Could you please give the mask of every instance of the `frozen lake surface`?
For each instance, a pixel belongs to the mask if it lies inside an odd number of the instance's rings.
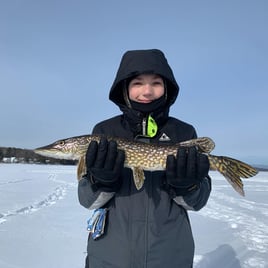
[[[87,236],[86,225],[90,212],[80,206],[77,197],[76,166],[64,166],[17,164],[0,164],[0,268],[79,268],[84,267],[84,259],[86,255]],[[268,268],[268,172],[261,172],[253,178],[244,180],[246,197],[239,196],[218,172],[210,172],[213,182],[213,188],[210,199],[206,207],[198,212],[190,212],[190,214],[196,247],[194,268]]]

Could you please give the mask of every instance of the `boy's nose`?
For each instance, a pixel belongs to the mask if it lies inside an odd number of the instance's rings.
[[[152,86],[148,83],[147,82],[144,86],[144,94],[151,94],[152,92]]]

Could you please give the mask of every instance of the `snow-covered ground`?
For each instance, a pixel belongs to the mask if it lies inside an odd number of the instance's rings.
[[[79,268],[84,267],[84,262],[87,240],[86,222],[90,212],[79,205],[77,198],[76,166],[67,166],[8,164],[0,164],[0,268]],[[199,212],[190,212],[196,247],[194,268],[249,268],[253,267],[268,268],[268,172],[261,172],[255,177],[244,181],[246,194],[245,198],[239,196],[225,180],[222,176],[215,172],[210,172],[213,179],[213,190],[207,206]]]

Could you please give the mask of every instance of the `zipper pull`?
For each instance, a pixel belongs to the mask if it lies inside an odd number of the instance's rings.
[[[147,136],[146,125],[147,125],[147,121],[146,116],[144,119],[143,117],[142,124],[142,134],[143,136]]]

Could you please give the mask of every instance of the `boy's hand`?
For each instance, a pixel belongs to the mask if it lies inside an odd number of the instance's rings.
[[[124,165],[125,155],[123,151],[117,149],[117,143],[114,141],[109,141],[105,138],[101,138],[99,144],[95,141],[91,142],[86,153],[86,157],[87,177],[91,180],[93,188],[95,190],[99,189],[103,191],[109,192],[113,192],[118,190],[121,185],[121,173],[123,169]]]
[[[178,149],[177,153],[176,158],[172,155],[168,155],[166,163],[166,176],[167,184],[172,187],[175,191],[177,195],[185,195],[195,189],[197,189],[201,180],[208,175],[209,169],[209,162],[208,158],[205,154],[199,153],[195,147],[185,148],[183,147]]]

